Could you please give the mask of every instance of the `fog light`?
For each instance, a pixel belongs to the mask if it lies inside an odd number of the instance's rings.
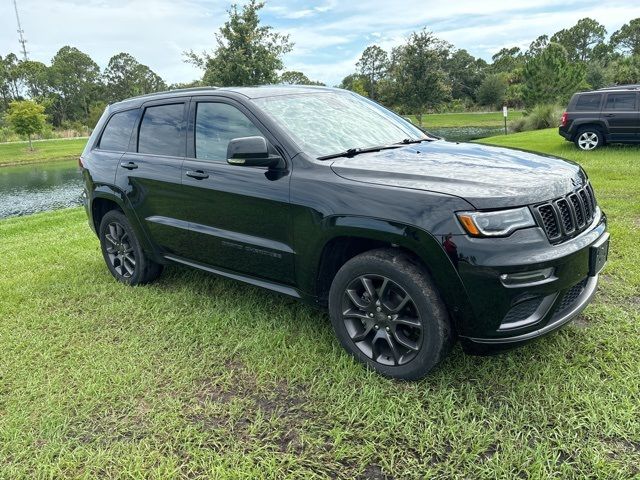
[[[553,266],[548,268],[524,272],[520,272],[500,275],[500,279],[503,285],[508,288],[517,288],[534,286],[551,282],[556,280],[557,278],[553,275],[555,270]]]

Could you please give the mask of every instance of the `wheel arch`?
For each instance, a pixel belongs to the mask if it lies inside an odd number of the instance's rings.
[[[444,302],[455,325],[462,321],[467,322],[472,318],[472,309],[461,279],[456,269],[438,240],[428,232],[418,228],[391,221],[350,216],[333,217],[325,222],[325,234],[316,243],[317,255],[311,256],[313,264],[308,267],[314,282],[310,287],[318,304],[323,307],[327,305],[328,292],[332,281],[340,267],[350,259],[361,253],[378,248],[396,248],[402,250],[410,260],[429,273]]]
[[[574,132],[571,140],[575,141],[578,135],[584,130],[588,128],[594,128],[598,130],[606,141],[606,137],[607,125],[603,121],[590,119],[591,120],[585,120],[583,121],[577,120],[578,123],[574,123]]]
[[[100,185],[94,190],[89,207],[91,215],[90,224],[98,236],[99,230],[101,220],[108,211],[115,209],[121,211],[127,218],[131,224],[144,251],[150,255],[153,259],[158,260],[158,258],[146,232],[133,208],[130,207],[126,198],[122,193],[108,185]]]

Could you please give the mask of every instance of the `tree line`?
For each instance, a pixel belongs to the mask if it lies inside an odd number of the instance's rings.
[[[354,72],[343,79],[340,86],[368,96],[407,114],[444,110],[471,109],[479,106],[495,108],[505,105],[529,108],[542,104],[565,103],[577,90],[594,89],[612,85],[640,83],[640,18],[631,20],[608,37],[605,27],[592,18],[583,18],[570,28],[561,30],[550,36],[543,35],[534,40],[525,52],[520,47],[504,48],[495,54],[490,64],[438,38],[426,29],[410,35],[406,42],[388,52],[376,45],[368,46],[361,55]]]
[[[539,37],[524,51],[518,47],[504,48],[495,54],[490,63],[450,44],[426,29],[412,33],[405,42],[388,52],[376,45],[369,45],[361,55],[354,72],[343,79],[339,86],[367,96],[403,113],[420,115],[425,112],[497,108],[504,104],[529,109],[537,105],[566,102],[574,91],[616,84],[640,83],[640,18],[631,20],[609,36],[604,26],[592,18],[583,18],[572,27]],[[322,85],[298,71],[284,71],[283,58],[294,46],[289,37],[260,22],[259,12],[265,3],[251,0],[240,8],[234,5],[228,10],[229,18],[215,35],[212,52],[185,52],[185,61],[199,67],[203,73],[200,79],[190,83],[169,85],[149,67],[138,62],[132,55],[123,52],[113,56],[103,71],[88,54],[70,46],[61,47],[48,65],[34,60],[21,60],[12,52],[0,58],[0,119],[14,101],[32,100],[42,107],[38,110],[55,127],[78,126],[93,127],[107,104],[133,96],[175,88],[200,85],[237,86],[276,83]]]

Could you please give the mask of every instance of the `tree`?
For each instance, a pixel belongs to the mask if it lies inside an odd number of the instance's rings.
[[[375,99],[376,97],[376,90],[378,81],[385,75],[389,64],[389,60],[387,52],[375,44],[365,49],[356,65],[358,72],[359,73],[368,79],[368,92],[370,98]]]
[[[585,62],[591,59],[593,50],[598,45],[603,43],[606,35],[606,31],[605,27],[595,20],[588,17],[578,20],[577,24],[569,29],[564,29],[554,34],[551,38],[551,42],[555,42],[560,44],[566,49],[571,60],[577,60]]]
[[[557,102],[566,102],[573,92],[581,88],[587,87],[585,80],[585,69],[584,64],[571,62],[568,57],[566,50],[561,45],[552,42],[538,55],[528,59],[523,72],[524,83],[523,88],[523,97],[525,106],[530,107],[540,104],[549,104]]]
[[[611,37],[611,42],[615,47],[629,52],[633,55],[640,55],[640,18],[636,18],[621,27],[621,29],[613,33]]]
[[[45,126],[46,118],[44,111],[44,107],[32,101],[26,100],[22,101],[15,101],[10,103],[7,113],[7,119],[14,132],[20,135],[27,135],[29,142],[29,149],[33,150],[31,135],[41,132]]]
[[[30,98],[34,99],[37,98],[45,97],[50,90],[49,68],[44,63],[36,61],[27,60],[19,63],[18,66],[18,72],[22,81],[26,87],[27,92]]]
[[[344,89],[352,91],[360,95],[365,96],[367,95],[367,86],[368,78],[362,75],[357,73],[353,73],[343,78],[343,79],[338,87]]]
[[[90,105],[97,99],[101,85],[100,80],[100,70],[97,64],[86,54],[74,47],[64,46],[53,57],[50,69],[50,80],[53,94],[52,103],[54,124],[59,125],[65,120],[80,121],[87,121]]]
[[[493,73],[497,73],[510,72],[523,66],[525,61],[521,49],[518,47],[514,47],[510,48],[503,48],[491,57],[493,63],[489,66]]]
[[[636,84],[640,83],[640,55],[633,55],[633,56],[620,59],[612,65],[612,79],[615,84]]]
[[[310,85],[325,86],[322,82],[313,81],[308,78],[305,74],[299,71],[285,71],[280,77],[280,83],[291,85]]]
[[[546,48],[549,44],[549,37],[546,35],[541,35],[534,40],[530,45],[529,49],[525,53],[525,57],[528,58],[535,57],[541,54]]]
[[[2,97],[4,108],[8,108],[10,101],[21,99],[19,82],[20,78],[19,63],[17,56],[12,53],[8,53],[4,58],[0,57],[0,94]]]
[[[481,59],[477,59],[464,50],[456,50],[446,61],[444,67],[448,74],[450,83],[452,88],[451,95],[453,99],[468,99],[475,102],[476,91],[485,77],[487,67],[487,63]]]
[[[480,104],[494,108],[498,108],[504,104],[508,85],[504,77],[504,74],[494,74],[487,76],[479,87],[477,93],[477,99]]]
[[[451,89],[444,66],[452,46],[436,37],[430,32],[425,29],[410,36],[406,44],[395,48],[392,52],[391,69],[391,75],[395,92],[395,98],[398,105],[406,113],[416,114],[419,124],[422,120],[422,114],[426,111],[437,106],[450,98]]]
[[[167,86],[162,78],[145,65],[141,64],[131,55],[127,53],[119,53],[111,58],[103,74],[103,78],[107,89],[108,100],[112,102],[119,101],[134,96],[166,90]]]
[[[282,56],[293,48],[288,36],[274,32],[271,26],[261,26],[258,14],[259,10],[264,7],[264,3],[251,0],[243,6],[241,12],[235,4],[228,10],[229,18],[215,36],[217,45],[213,54],[204,53],[200,56],[192,51],[186,53],[186,61],[204,69],[203,83],[208,85],[229,86],[243,86],[276,83],[278,79],[277,72],[283,68]]]

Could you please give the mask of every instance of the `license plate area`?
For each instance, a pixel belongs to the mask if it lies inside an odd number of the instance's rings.
[[[601,271],[607,262],[609,249],[609,235],[607,232],[598,242],[590,247],[589,262],[589,276],[595,276]]]

